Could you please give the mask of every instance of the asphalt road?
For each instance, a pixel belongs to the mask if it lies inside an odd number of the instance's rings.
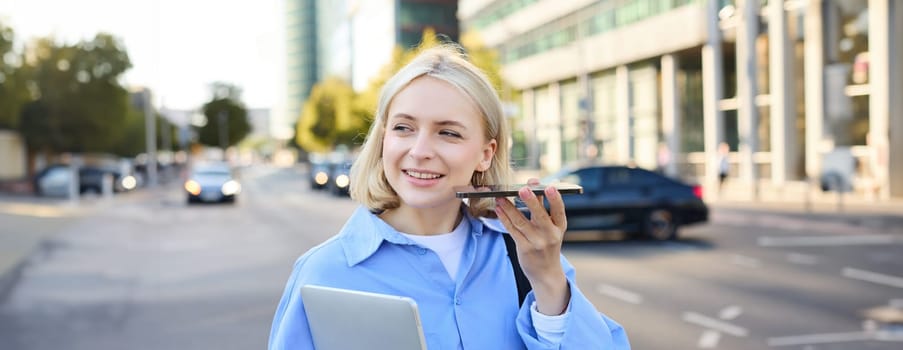
[[[310,190],[297,169],[247,168],[242,173],[244,190],[236,205],[187,205],[177,187],[127,194],[99,204],[83,218],[64,221],[16,216],[3,217],[5,224],[58,230],[32,252],[6,296],[0,299],[0,349],[261,349],[266,345],[272,315],[294,260],[305,250],[335,234],[356,205],[349,200]],[[617,234],[573,233],[563,250],[578,272],[578,284],[599,309],[624,325],[634,349],[901,349],[903,340],[900,329],[870,319],[869,308],[903,305],[903,229],[878,222],[855,222],[790,216],[775,212],[715,208],[712,223],[685,229],[677,242],[624,240]]]

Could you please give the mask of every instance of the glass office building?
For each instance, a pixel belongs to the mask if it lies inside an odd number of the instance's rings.
[[[526,165],[547,173],[574,162],[591,161],[655,168],[717,188],[718,144],[729,144],[731,165],[729,183],[752,197],[798,195],[829,173],[841,174],[855,193],[874,198],[903,197],[903,151],[903,138],[890,136],[903,134],[903,102],[893,96],[903,96],[903,33],[903,3],[891,0],[629,0],[461,0],[459,16],[465,29],[478,31],[486,43],[500,51],[505,79],[521,92],[518,126],[527,139]]]
[[[308,97],[311,88],[320,78],[318,74],[317,39],[317,23],[316,0],[290,0],[285,2],[286,24],[286,115],[290,120],[294,120],[299,116],[303,102]]]
[[[313,84],[330,76],[346,79],[358,90],[364,89],[369,82],[392,57],[392,51],[397,45],[407,49],[420,43],[422,33],[427,27],[454,41],[458,41],[457,0],[288,0],[286,7],[288,22],[288,95],[289,115],[296,116],[300,114],[300,106],[307,97]]]

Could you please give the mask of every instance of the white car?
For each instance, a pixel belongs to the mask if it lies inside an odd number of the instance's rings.
[[[184,184],[184,188],[187,194],[187,199],[188,203],[202,202],[226,202],[231,203],[235,202],[237,196],[241,191],[241,186],[239,182],[235,177],[230,167],[224,163],[206,163],[193,166],[192,170],[189,177]]]

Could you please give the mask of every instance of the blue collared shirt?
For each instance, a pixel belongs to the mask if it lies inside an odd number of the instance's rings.
[[[405,237],[377,216],[360,206],[349,219],[339,234],[307,252],[297,260],[275,315],[269,340],[269,350],[300,349],[314,349],[298,286],[312,284],[411,297],[417,302],[428,349],[629,349],[628,339],[622,327],[598,311],[577,287],[573,268],[562,255],[561,259],[571,290],[570,309],[561,343],[556,345],[545,343],[535,332],[529,306],[536,300],[532,291],[528,294],[523,307],[519,306],[516,284],[503,238],[505,228],[496,220],[478,219],[465,214],[471,228],[456,279],[451,279],[437,255]]]

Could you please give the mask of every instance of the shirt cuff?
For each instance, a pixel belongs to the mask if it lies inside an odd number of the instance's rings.
[[[539,312],[536,305],[536,301],[533,301],[530,307],[533,325],[540,339],[552,345],[560,344],[562,338],[564,334],[567,319],[570,312],[570,302],[563,314],[555,316],[549,316]]]

